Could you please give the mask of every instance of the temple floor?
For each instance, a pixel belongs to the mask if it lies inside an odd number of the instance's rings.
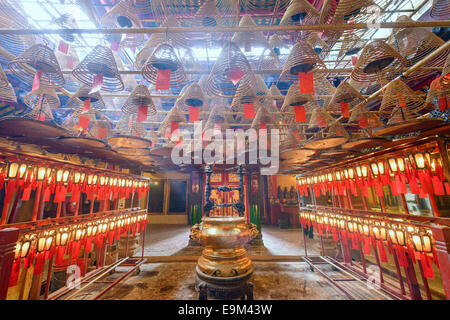
[[[106,300],[157,300],[178,299],[195,300],[199,297],[194,287],[196,261],[200,255],[202,248],[198,246],[188,245],[190,228],[186,226],[172,225],[149,225],[146,234],[144,255],[150,263],[142,264],[140,273],[131,277],[120,283],[100,298]],[[348,298],[336,289],[325,279],[316,272],[312,272],[307,264],[301,260],[300,255],[304,255],[302,235],[299,229],[282,229],[270,226],[263,226],[263,239],[264,245],[252,245],[247,248],[249,256],[253,257],[254,271],[253,277],[254,291],[254,299],[315,300],[342,300]],[[383,299],[383,297],[373,292],[364,285],[350,281],[342,281],[341,285],[351,290],[350,286],[359,285],[356,291],[356,297],[360,299]],[[95,296],[103,287],[99,284],[93,284],[90,288],[75,295],[71,299],[89,299]],[[308,255],[319,255],[319,245],[317,240],[308,239]],[[112,281],[120,277],[128,269],[117,267],[116,272],[103,280]],[[330,266],[323,267],[333,274]],[[136,256],[141,256],[140,249],[136,251]]]

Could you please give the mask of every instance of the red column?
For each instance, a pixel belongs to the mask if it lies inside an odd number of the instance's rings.
[[[450,227],[440,227],[431,227],[434,240],[435,238],[436,253],[442,280],[445,292],[447,299],[450,299]]]
[[[11,228],[7,228],[9,229],[0,230],[0,300],[5,300],[7,295],[8,286],[13,262],[14,258],[15,247],[19,237],[19,229]]]

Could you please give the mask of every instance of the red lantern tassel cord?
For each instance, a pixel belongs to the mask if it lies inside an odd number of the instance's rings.
[[[8,287],[13,287],[17,285],[20,272],[21,268],[21,259],[19,258],[14,261],[11,271],[10,279],[9,280]]]

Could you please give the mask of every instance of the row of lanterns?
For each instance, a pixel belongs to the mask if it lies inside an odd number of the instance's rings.
[[[22,234],[16,246],[13,267],[10,279],[9,286],[16,286],[22,263],[24,268],[28,269],[34,262],[34,274],[42,274],[46,259],[52,261],[55,256],[55,265],[61,265],[65,254],[69,256],[69,264],[73,263],[78,258],[81,247],[83,247],[85,252],[91,252],[94,242],[97,249],[102,248],[105,243],[112,245],[115,240],[120,240],[121,236],[126,235],[130,233],[134,236],[138,233],[144,230],[148,220],[148,216],[146,212],[140,211],[130,212],[129,211],[111,216],[99,218],[86,222],[54,227],[42,230],[38,230],[32,231]]]
[[[81,192],[88,194],[87,200],[92,200],[94,192],[97,196],[97,200],[103,200],[108,199],[112,193],[115,198],[129,197],[130,193],[139,192],[139,198],[145,197],[149,190],[150,186],[148,180],[142,179],[132,179],[126,178],[122,175],[112,175],[100,174],[93,172],[85,172],[67,168],[54,168],[50,166],[30,164],[17,161],[7,163],[0,167],[0,189],[5,185],[7,195],[5,201],[7,204],[11,198],[14,190],[22,187],[24,191],[22,200],[29,200],[30,191],[39,186],[43,187],[45,194],[45,201],[49,201],[51,194],[55,193],[54,202],[60,202],[64,200],[67,192],[72,192],[71,201],[77,201]]]
[[[382,262],[388,261],[385,249],[385,243],[391,254],[396,254],[400,265],[404,267],[408,266],[406,254],[414,261],[420,260],[425,274],[428,278],[434,278],[433,271],[431,265],[431,256],[437,265],[437,262],[433,238],[430,230],[423,227],[419,227],[403,223],[401,221],[393,220],[386,221],[370,217],[356,217],[349,214],[341,213],[337,213],[335,209],[319,209],[315,210],[305,210],[301,211],[299,216],[300,222],[304,228],[313,228],[321,236],[325,234],[332,234],[334,241],[341,241],[345,244],[351,241],[353,249],[364,249],[365,254],[370,254],[370,246],[372,245],[374,251],[378,250]]]
[[[308,196],[308,189],[314,188],[315,196],[325,195],[327,189],[329,190],[333,189],[335,194],[346,195],[347,190],[351,191],[354,196],[358,195],[356,189],[357,185],[360,189],[363,196],[367,196],[367,186],[374,186],[378,196],[382,196],[382,185],[390,185],[393,196],[406,193],[406,183],[410,183],[410,189],[413,194],[430,194],[441,195],[450,194],[450,185],[445,181],[442,168],[442,164],[440,158],[432,159],[429,152],[417,152],[406,157],[400,156],[358,165],[337,170],[320,175],[298,178],[298,186],[299,190],[302,195]]]

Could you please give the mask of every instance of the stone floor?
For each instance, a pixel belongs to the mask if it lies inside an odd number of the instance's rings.
[[[125,280],[101,298],[107,300],[156,300],[179,299],[195,300],[199,297],[194,287],[196,259],[201,253],[202,248],[198,246],[188,246],[189,232],[189,226],[166,225],[149,225],[146,234],[144,256],[152,258],[159,256],[171,257],[180,260],[175,262],[153,263],[143,264],[140,273]],[[335,289],[326,280],[316,273],[311,271],[305,262],[276,262],[270,261],[270,257],[275,258],[279,256],[298,256],[304,254],[302,235],[299,229],[280,229],[276,227],[263,227],[263,238],[264,246],[248,246],[249,255],[254,257],[254,273],[253,278],[255,299],[312,300],[338,300],[347,299],[347,297]],[[100,284],[93,284],[88,291],[81,292],[72,298],[76,299],[89,299],[96,295],[102,287]],[[312,240],[308,239],[308,254],[316,255],[319,253],[317,244]],[[116,272],[104,280],[114,280],[121,276],[121,272],[127,269],[116,268]],[[266,261],[258,261],[258,256],[263,259]],[[184,261],[183,258],[191,258]]]

